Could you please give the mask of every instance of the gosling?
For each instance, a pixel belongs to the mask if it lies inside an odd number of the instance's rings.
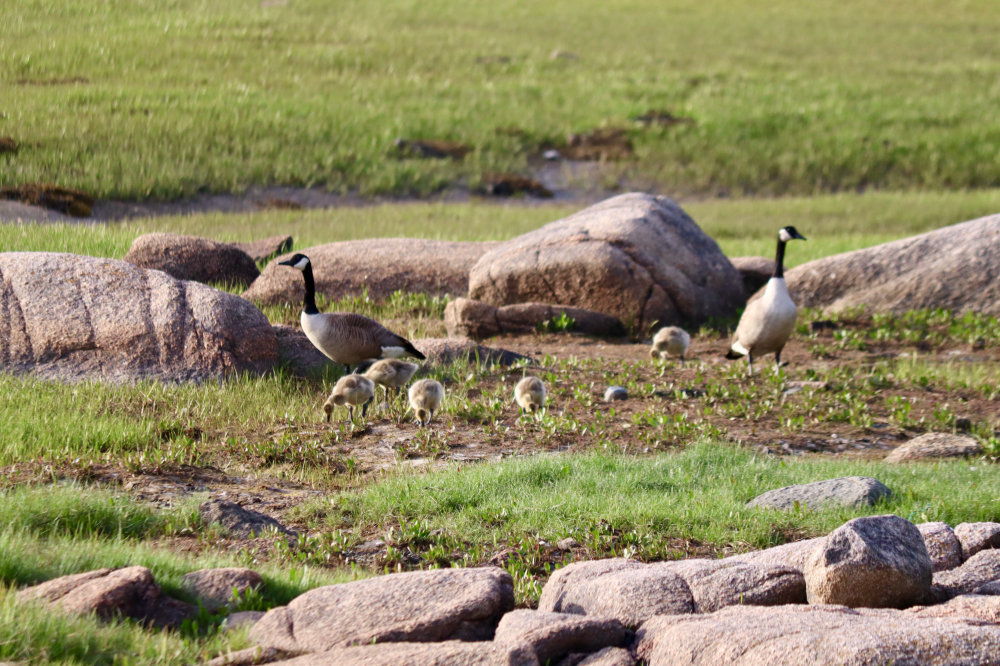
[[[690,335],[680,327],[672,326],[662,327],[655,335],[649,355],[654,359],[660,359],[665,354],[680,359],[681,367],[685,366],[685,354],[690,345]]]
[[[409,403],[414,411],[418,424],[422,427],[430,423],[435,413],[440,407],[444,397],[444,387],[438,381],[430,379],[421,379],[414,383],[410,388],[408,392]]]
[[[353,374],[343,376],[338,380],[323,407],[326,417],[326,421],[330,422],[334,406],[348,405],[350,421],[354,423],[353,408],[359,404],[362,408],[362,418],[365,418],[368,406],[374,396],[374,383],[365,376]]]
[[[394,389],[395,395],[398,395],[402,387],[409,383],[419,367],[417,364],[392,358],[376,361],[364,372],[364,376],[371,380],[377,385],[382,386],[388,396],[389,389]]]
[[[521,379],[516,386],[514,391],[515,399],[520,408],[522,413],[526,410],[531,413],[535,414],[544,407],[546,399],[546,391],[544,383],[538,378],[533,376],[528,376]]]

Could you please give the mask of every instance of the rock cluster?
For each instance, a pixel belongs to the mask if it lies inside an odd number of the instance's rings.
[[[94,378],[116,381],[150,378],[172,381],[198,381],[242,372],[261,373],[270,371],[277,359],[277,341],[269,321],[255,306],[238,297],[195,282],[177,280],[159,271],[139,268],[129,262],[60,253],[15,252],[0,254],[0,368],[21,372],[32,372],[48,379],[74,380]]]
[[[824,537],[717,560],[694,559],[646,564],[623,558],[576,562],[557,570],[544,586],[537,610],[514,609],[513,580],[507,572],[495,567],[407,572],[314,589],[263,615],[237,618],[253,624],[249,635],[258,647],[216,658],[212,666],[269,662],[301,665],[397,663],[630,666],[637,663],[680,664],[1000,663],[1000,550],[985,546],[965,560],[963,551],[982,545],[987,525],[949,527],[943,523],[914,525],[895,515],[854,518]],[[162,626],[173,626],[194,607],[161,595],[147,569],[133,567],[114,571],[106,569],[57,579],[19,592],[21,599],[43,599],[72,612],[97,612],[100,617],[124,615]],[[211,570],[188,575],[188,589],[203,601],[225,602],[219,592],[230,585],[244,590],[261,583],[249,570]],[[944,561],[959,562],[953,569],[941,568]],[[174,619],[162,620],[165,607]]]
[[[149,569],[140,565],[118,569],[101,569],[57,578],[25,589],[17,593],[20,601],[39,601],[54,605],[71,614],[93,614],[102,619],[108,620],[118,617],[127,617],[161,628],[179,628],[184,620],[197,615],[197,607],[162,594]]]
[[[437,241],[421,239],[394,238],[338,242],[306,248],[301,250],[312,262],[317,293],[333,300],[348,296],[365,294],[374,301],[384,299],[399,290],[416,293],[464,295],[468,287],[469,268],[486,252],[495,247],[495,243]],[[243,294],[245,298],[260,303],[301,305],[304,292],[303,279],[298,272],[278,263],[291,255],[280,255],[267,265],[259,277]]]

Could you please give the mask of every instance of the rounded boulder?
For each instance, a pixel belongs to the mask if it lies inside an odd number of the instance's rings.
[[[472,268],[469,277],[469,297],[497,306],[529,302],[567,304],[609,314],[641,330],[657,325],[681,324],[697,326],[714,317],[731,317],[744,302],[742,277],[717,246],[675,202],[665,197],[631,192],[607,200],[511,240],[484,254]]]

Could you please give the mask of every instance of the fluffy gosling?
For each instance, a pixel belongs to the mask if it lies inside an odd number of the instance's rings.
[[[420,426],[426,426],[432,419],[435,412],[439,409],[444,397],[444,387],[438,381],[430,379],[421,379],[414,383],[410,388],[408,392],[409,403],[413,410]]]
[[[528,376],[521,379],[516,386],[514,392],[515,400],[520,407],[522,414],[525,410],[534,414],[543,408],[546,400],[546,390],[544,384],[539,378],[532,376]]]
[[[366,416],[367,409],[374,396],[374,383],[365,376],[352,374],[341,377],[335,385],[330,395],[323,406],[327,422],[330,422],[334,406],[348,405],[350,421],[354,424],[353,408],[358,405],[362,405],[362,419]]]
[[[685,364],[685,354],[690,345],[690,335],[680,327],[674,326],[668,326],[662,328],[655,334],[650,352],[650,356],[654,359],[661,359],[664,354],[679,358],[682,368]]]
[[[376,384],[383,387],[388,395],[389,389],[394,389],[396,395],[398,395],[402,387],[408,383],[419,368],[418,364],[392,358],[376,361],[364,372],[364,376],[371,380]]]

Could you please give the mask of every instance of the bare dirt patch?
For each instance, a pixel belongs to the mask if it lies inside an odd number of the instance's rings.
[[[91,215],[94,199],[91,195],[80,190],[55,185],[48,183],[28,183],[20,186],[0,188],[0,199],[12,200],[33,206],[48,208],[73,217],[87,217]]]

